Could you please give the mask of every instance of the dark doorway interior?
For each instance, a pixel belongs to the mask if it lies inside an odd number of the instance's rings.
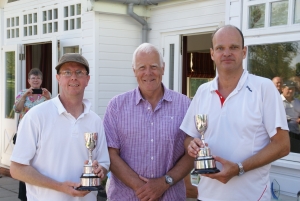
[[[43,88],[47,88],[52,94],[52,43],[46,43],[44,44],[30,45],[26,45],[26,88],[30,87],[27,81],[28,79],[28,75],[29,71],[33,68],[38,68],[42,71],[43,75],[43,79],[42,86]]]

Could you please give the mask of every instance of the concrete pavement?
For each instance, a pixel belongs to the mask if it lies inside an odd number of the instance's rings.
[[[0,175],[0,201],[20,201],[18,198],[18,187],[19,181],[16,180],[11,178],[11,177]]]

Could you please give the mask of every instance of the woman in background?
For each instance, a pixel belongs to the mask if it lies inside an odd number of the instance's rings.
[[[18,93],[17,97],[16,95],[16,100],[14,105],[13,108],[16,113],[19,113],[19,119],[18,124],[22,119],[27,112],[33,107],[51,98],[51,93],[45,88],[41,88],[41,87],[43,76],[42,72],[37,68],[32,68],[28,74],[28,82],[30,86],[30,88],[28,89],[24,89]],[[20,181],[19,186],[19,191],[18,198],[23,201],[27,201],[26,192],[26,187],[24,182]],[[36,92],[35,89],[42,89],[37,92]]]

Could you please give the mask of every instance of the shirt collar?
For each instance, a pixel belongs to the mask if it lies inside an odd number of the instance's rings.
[[[170,90],[165,87],[163,83],[161,83],[163,88],[164,88],[164,94],[161,100],[172,101],[171,93]],[[141,100],[145,101],[145,100],[142,96],[140,92],[139,88],[138,86],[135,90],[135,102],[137,106],[141,101]]]
[[[59,114],[61,114],[65,112],[67,112],[60,100],[59,98],[59,94],[54,98],[52,100],[54,104],[57,108]],[[91,104],[89,100],[85,99],[83,99],[82,102],[84,106],[84,110],[83,114],[85,114],[89,113],[89,112],[91,108]]]
[[[288,102],[291,103],[295,100],[294,99],[290,102],[285,98],[283,94],[281,94],[281,97],[284,102]]]
[[[243,86],[245,83],[247,79],[249,74],[247,70],[244,69],[242,74],[236,87],[235,90],[239,91]],[[212,92],[218,90],[218,76],[219,78],[218,74],[213,80],[211,85],[210,87],[210,91]]]

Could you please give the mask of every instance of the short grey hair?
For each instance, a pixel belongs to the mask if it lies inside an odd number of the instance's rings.
[[[153,45],[149,43],[144,43],[137,47],[138,48],[134,51],[132,61],[132,67],[135,68],[135,66],[136,56],[138,52],[142,52],[147,53],[156,52],[159,56],[160,67],[163,67],[164,63],[162,55],[159,50],[158,48]]]

